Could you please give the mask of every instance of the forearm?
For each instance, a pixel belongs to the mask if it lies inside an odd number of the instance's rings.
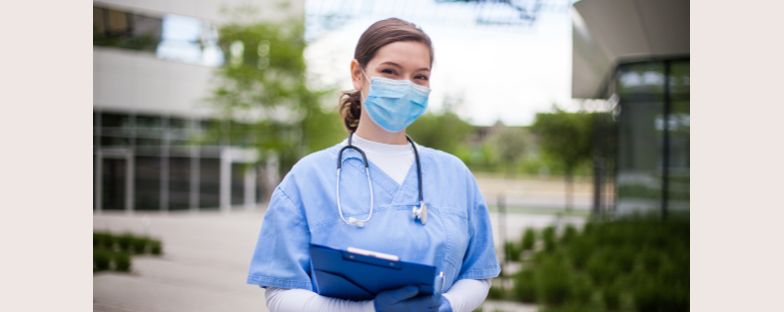
[[[267,306],[270,312],[283,312],[296,311],[307,312],[312,311],[339,312],[343,311],[352,312],[374,312],[373,300],[365,301],[355,301],[345,300],[322,296],[310,291],[302,289],[291,289],[267,288],[265,292]]]
[[[453,284],[449,291],[443,295],[449,302],[453,312],[468,312],[472,311],[481,305],[486,298],[490,287],[490,280],[462,279]]]

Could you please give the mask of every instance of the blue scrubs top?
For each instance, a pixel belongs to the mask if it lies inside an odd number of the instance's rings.
[[[373,186],[375,207],[372,219],[361,228],[346,224],[340,219],[335,198],[337,155],[342,143],[304,157],[296,164],[273,192],[264,219],[250,266],[247,283],[267,287],[315,290],[312,279],[308,248],[311,243],[342,249],[353,247],[396,255],[403,261],[432,265],[445,273],[445,292],[459,279],[486,279],[498,276],[500,269],[496,256],[487,206],[470,171],[458,158],[443,152],[418,145],[423,181],[423,196],[428,208],[427,224],[422,225],[412,217],[412,207],[417,205],[418,195],[416,164],[412,165],[401,186],[370,161],[369,167]],[[358,219],[365,219],[369,211],[369,191],[361,155],[350,148],[343,153],[344,160],[340,184],[343,213],[346,219],[352,216]]]

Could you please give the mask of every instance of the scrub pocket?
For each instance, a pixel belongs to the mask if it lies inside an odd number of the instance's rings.
[[[446,264],[445,273],[446,290],[452,286],[462,267],[463,259],[467,249],[469,239],[468,226],[468,222],[466,213],[452,207],[436,205],[431,205],[432,213],[437,213],[442,220],[443,228],[447,242],[446,254],[442,255],[444,264]]]

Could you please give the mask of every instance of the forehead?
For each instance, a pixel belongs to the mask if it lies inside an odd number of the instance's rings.
[[[384,46],[379,49],[369,63],[375,65],[387,62],[393,62],[405,67],[410,67],[414,69],[425,68],[430,68],[430,51],[427,46],[423,43],[415,41],[397,41]]]

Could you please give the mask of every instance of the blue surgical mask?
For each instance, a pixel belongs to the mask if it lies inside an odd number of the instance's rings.
[[[365,99],[364,106],[373,122],[388,132],[400,132],[410,125],[424,113],[427,107],[430,89],[426,87],[415,84],[409,80],[398,80],[380,77],[371,77],[370,84],[367,98]]]

